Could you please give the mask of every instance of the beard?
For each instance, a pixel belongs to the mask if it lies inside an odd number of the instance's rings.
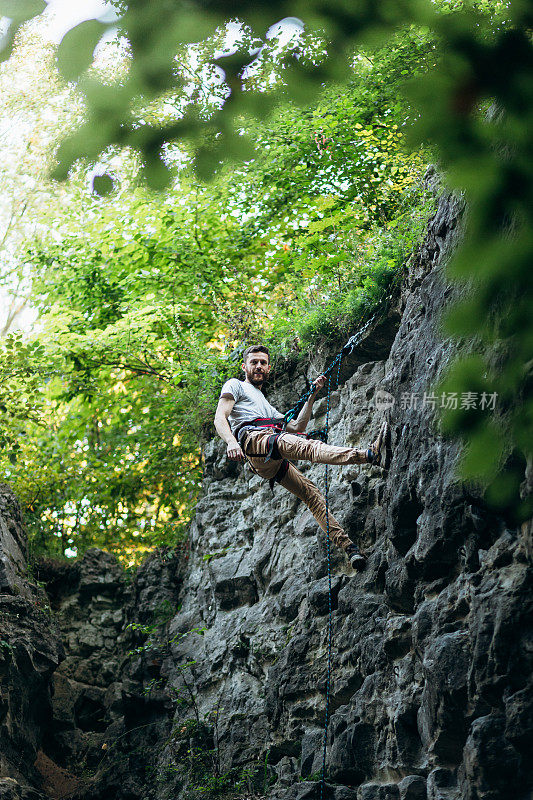
[[[266,381],[266,375],[261,372],[260,374],[256,373],[252,370],[246,370],[246,376],[248,381],[258,388],[261,388],[262,384]]]

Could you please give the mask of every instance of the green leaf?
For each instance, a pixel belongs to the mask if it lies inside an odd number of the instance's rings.
[[[8,25],[3,35],[0,39],[0,63],[7,60],[10,56],[12,52],[14,42],[14,38],[18,28],[17,25],[12,24]]]
[[[98,175],[94,176],[92,183],[94,192],[102,197],[108,195],[113,191],[114,185],[114,181],[112,177],[107,174],[102,175]]]
[[[170,184],[171,178],[171,174],[170,170],[161,158],[152,158],[144,164],[140,173],[149,188],[158,191],[165,189]]]
[[[504,446],[503,432],[490,420],[470,434],[468,446],[461,459],[460,470],[462,478],[486,481],[495,477],[500,464]]]
[[[214,59],[213,63],[217,64],[224,70],[227,82],[230,86],[234,79],[241,75],[243,68],[248,65],[252,59],[252,57],[248,52],[242,53],[237,52],[230,55],[224,55]]]
[[[7,17],[18,24],[28,20],[40,14],[46,9],[47,5],[43,0],[0,0],[0,15]]]
[[[514,471],[507,471],[498,475],[486,489],[485,496],[489,503],[496,507],[502,507],[509,504],[514,501],[516,502],[519,498],[519,492],[521,480],[521,476]]]
[[[95,49],[105,31],[109,29],[109,25],[93,19],[82,22],[67,32],[58,47],[57,58],[58,69],[68,81],[76,80],[92,63]]]

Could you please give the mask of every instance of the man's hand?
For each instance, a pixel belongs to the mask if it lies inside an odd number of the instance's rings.
[[[227,449],[227,456],[229,460],[243,461],[244,457],[244,454],[240,446],[237,442],[233,442],[228,444]]]
[[[313,382],[313,388],[314,386],[313,394],[317,394],[324,386],[326,382],[326,378],[325,375],[321,375],[314,381]]]
[[[289,432],[304,432],[310,419],[312,412],[312,408],[317,394],[324,386],[327,380],[325,375],[321,375],[313,381],[312,386],[313,387],[312,392],[307,399],[296,420],[289,422],[286,429]]]

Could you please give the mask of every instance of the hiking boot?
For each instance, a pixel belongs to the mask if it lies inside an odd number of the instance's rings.
[[[357,545],[353,544],[353,543],[346,548],[346,553],[353,569],[357,571],[361,571],[365,568],[366,564],[366,557],[361,553]]]

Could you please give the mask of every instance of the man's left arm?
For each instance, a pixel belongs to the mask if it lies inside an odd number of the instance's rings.
[[[286,430],[289,432],[300,433],[305,431],[311,417],[313,405],[317,395],[326,383],[326,377],[322,374],[313,382],[314,390],[302,408],[297,418],[288,423]]]

